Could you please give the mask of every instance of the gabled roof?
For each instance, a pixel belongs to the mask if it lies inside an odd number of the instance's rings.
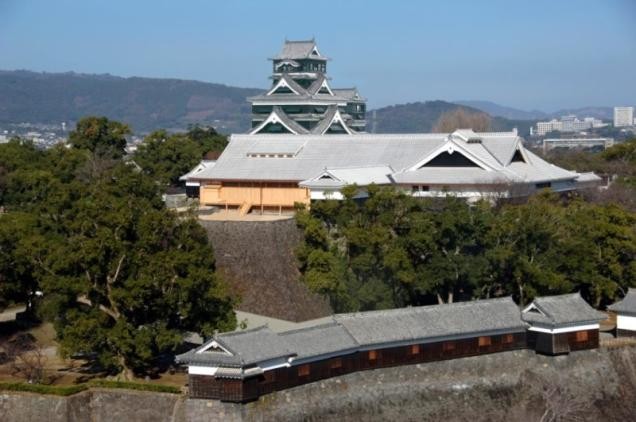
[[[314,39],[308,40],[293,41],[285,40],[285,42],[280,53],[272,59],[276,60],[287,59],[295,60],[308,59],[308,58],[320,60],[327,60],[327,58],[322,56],[318,50]]]
[[[307,89],[307,93],[311,95],[313,95],[318,94],[318,93],[322,87],[324,87],[329,91],[330,95],[334,95],[333,91],[329,85],[327,78],[323,75],[321,74]]]
[[[214,166],[216,162],[216,160],[203,160],[198,164],[191,170],[187,173],[179,177],[180,182],[181,181],[185,181],[206,169]]]
[[[332,125],[339,124],[343,128],[346,133],[350,135],[356,132],[348,127],[336,105],[330,105],[324,115],[322,119],[311,131],[312,134],[317,134],[321,135],[326,133]]]
[[[354,184],[360,186],[366,186],[371,184],[384,185],[391,184],[390,174],[394,172],[390,166],[367,166],[364,167],[327,168],[319,175],[311,179],[300,182],[298,186],[305,187],[312,187],[316,188],[321,187],[327,188],[332,187],[341,187]]]
[[[287,76],[283,75],[265,95],[267,96],[286,95],[291,95],[302,96],[307,95],[307,90],[298,84],[294,79]],[[285,93],[287,94],[277,94],[276,91],[281,87],[286,87],[293,91],[293,94]]]
[[[229,143],[214,168],[205,170],[196,177],[200,179],[217,180],[306,181],[318,177],[326,169],[390,166],[394,171],[392,176],[396,183],[438,184],[443,185],[497,183],[538,183],[542,181],[575,180],[579,175],[549,164],[524,148],[524,152],[529,158],[528,162],[514,162],[506,166],[501,165],[488,148],[490,142],[513,143],[523,147],[514,134],[478,134],[482,140],[482,144],[469,144],[458,137],[449,138],[449,134],[361,134],[349,135],[333,134],[328,136],[313,134],[292,135],[288,134],[258,134],[256,128],[253,135],[231,135]],[[426,159],[447,151],[449,146],[453,146],[454,154],[463,154],[481,163],[483,167],[468,167],[436,168],[418,167]],[[263,141],[285,145],[302,143],[303,147],[293,158],[249,158],[247,154]],[[282,115],[279,119],[292,127],[293,123],[289,122]],[[323,123],[319,130],[325,130]]]
[[[274,106],[269,116],[260,124],[256,127],[251,130],[249,134],[258,134],[266,127],[270,124],[280,124],[283,126],[293,134],[295,135],[302,134],[306,134],[310,132],[298,123],[292,119],[278,106]]]
[[[284,342],[281,342],[279,336],[267,327],[263,326],[249,330],[237,331],[216,335],[212,341],[218,343],[222,348],[227,350],[229,354],[216,351],[209,351],[211,341],[189,352],[177,356],[177,361],[181,362],[219,365],[233,367],[242,367],[274,359],[286,357],[295,356],[295,352],[291,351]]]
[[[332,88],[334,95],[350,100],[361,101],[366,101],[366,99],[361,96],[356,87],[352,88]]]
[[[523,310],[522,316],[523,320],[533,325],[556,327],[561,326],[582,325],[596,323],[602,320],[606,319],[606,315],[594,309],[581,297],[580,293],[574,293],[555,296],[538,297],[534,299],[532,303]]]
[[[623,299],[609,306],[608,305],[608,310],[623,314],[636,315],[636,288],[629,288],[627,293]]]

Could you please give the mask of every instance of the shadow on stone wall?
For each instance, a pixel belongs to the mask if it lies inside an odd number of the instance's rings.
[[[249,312],[292,321],[302,321],[328,315],[332,313],[327,301],[322,297],[312,292],[301,282],[294,251],[298,244],[301,236],[294,219],[264,222],[206,221],[199,221],[207,232],[214,249],[218,268],[235,292],[241,296],[241,302],[238,309]]]
[[[567,356],[549,357],[536,355],[530,351],[517,351],[439,362],[360,372],[307,385],[268,395],[255,402],[244,405],[186,398],[182,396],[131,391],[94,390],[67,397],[44,396],[25,393],[0,393],[0,421],[48,421],[151,421],[155,422],[244,421],[384,421],[532,421],[546,420],[621,421],[633,420],[636,413],[636,346],[575,352]]]

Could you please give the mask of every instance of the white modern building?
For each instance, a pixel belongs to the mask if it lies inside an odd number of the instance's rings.
[[[586,117],[582,120],[578,119],[575,115],[562,116],[561,120],[554,119],[544,122],[537,122],[537,135],[542,136],[552,131],[567,132],[578,132],[594,128],[598,128],[606,126],[601,120],[591,117]]]
[[[634,107],[628,106],[630,107],[614,107],[614,127],[626,127],[634,125]]]
[[[566,148],[570,149],[577,148],[590,148],[601,147],[602,149],[606,149],[614,145],[614,138],[547,138],[543,140],[543,148],[544,152],[555,148]]]

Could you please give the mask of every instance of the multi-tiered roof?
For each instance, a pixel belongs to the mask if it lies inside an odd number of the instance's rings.
[[[365,118],[366,106],[365,99],[360,96],[356,88],[338,89],[331,88],[327,74],[327,58],[320,53],[314,39],[307,41],[286,41],[280,53],[271,59],[273,64],[272,86],[268,92],[248,99],[252,105],[252,128],[250,133],[330,134],[332,133],[349,134],[364,132],[366,123]]]

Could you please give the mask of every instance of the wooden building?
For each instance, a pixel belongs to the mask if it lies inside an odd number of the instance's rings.
[[[616,313],[616,333],[617,337],[636,337],[636,288],[629,288],[627,293],[623,299],[609,306],[608,309],[612,312]]]
[[[449,359],[526,348],[526,326],[515,303],[509,298],[502,298],[451,304],[336,315],[319,325],[278,333],[266,327],[218,335],[200,347],[177,357],[178,362],[188,365],[190,396],[240,402],[253,400],[264,394],[331,377],[362,370]]]
[[[522,319],[529,324],[527,337],[528,341],[528,347],[540,353],[551,355],[566,354],[571,351],[597,348],[599,341],[599,322],[606,319],[606,315],[594,309],[581,297],[579,293],[555,296],[538,297],[522,311]]]
[[[526,149],[516,132],[476,133],[471,130],[458,130],[449,134],[401,134],[307,135],[276,134],[232,135],[225,150],[214,165],[188,177],[188,182],[200,184],[200,204],[259,211],[265,209],[293,209],[295,203],[308,204],[313,200],[342,199],[342,188],[349,185],[358,185],[360,197],[364,197],[369,184],[393,186],[415,197],[436,197],[452,195],[470,200],[526,196],[542,189],[550,189],[556,192],[571,191],[580,187],[579,178],[587,185],[599,178],[593,175],[583,175],[554,166]]]

